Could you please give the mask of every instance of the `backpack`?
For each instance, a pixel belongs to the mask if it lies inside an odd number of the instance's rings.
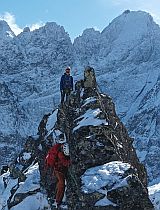
[[[55,167],[58,160],[58,154],[61,149],[61,144],[55,144],[48,152],[45,158],[45,167],[47,170],[50,166],[50,168],[54,168]]]
[[[64,87],[67,88],[71,88],[72,84],[71,77],[72,76],[64,75]]]

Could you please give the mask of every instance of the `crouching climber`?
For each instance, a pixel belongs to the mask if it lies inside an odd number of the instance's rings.
[[[46,164],[51,167],[53,168],[53,176],[56,176],[57,180],[56,191],[56,197],[55,202],[56,200],[56,206],[58,207],[62,204],[63,196],[64,198],[65,187],[65,183],[67,176],[68,168],[70,165],[71,164],[69,154],[69,147],[67,143],[57,143],[59,144],[55,144],[49,151],[46,157]]]
[[[66,101],[68,101],[68,98],[71,93],[71,92],[73,89],[73,78],[74,77],[70,76],[70,67],[67,67],[65,72],[64,75],[62,75],[60,83],[61,99],[61,105],[64,101],[66,95]]]

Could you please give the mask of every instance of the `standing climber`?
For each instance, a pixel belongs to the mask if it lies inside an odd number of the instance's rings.
[[[60,139],[59,143],[55,144],[49,151],[46,157],[46,162],[49,166],[53,168],[53,175],[56,176],[57,180],[56,193],[56,206],[58,207],[61,205],[65,190],[65,181],[67,177],[68,168],[70,165],[69,148],[67,143],[62,143],[64,142],[63,139]]]
[[[71,92],[73,89],[73,78],[74,77],[70,76],[70,69],[71,71],[70,67],[67,67],[65,71],[64,75],[62,75],[60,83],[61,99],[61,105],[64,101],[66,95],[66,101],[68,101],[68,98],[71,93]]]

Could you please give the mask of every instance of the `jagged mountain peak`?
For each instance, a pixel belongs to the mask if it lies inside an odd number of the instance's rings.
[[[100,33],[99,31],[94,29],[95,28],[88,28],[83,31],[82,35],[76,38],[75,37],[74,44],[78,41],[77,40],[83,39],[86,40],[86,39],[88,40],[92,40],[99,37]]]
[[[110,24],[110,25],[115,24],[121,24],[119,23],[127,24],[131,24],[135,23],[136,24],[140,23],[141,25],[150,24],[155,24],[155,23],[152,16],[148,13],[144,11],[133,11],[127,10],[125,11],[120,15],[114,19],[113,20]],[[137,26],[139,26],[138,24]]]
[[[64,28],[64,27],[59,25],[55,22],[45,22],[47,23],[43,26],[46,28],[52,28],[52,29],[56,27],[57,28],[65,29]]]
[[[56,41],[57,39],[57,41],[62,38],[62,39],[65,38],[69,40],[70,40],[68,33],[66,32],[63,26],[59,25],[55,22],[47,22],[47,23],[39,28],[32,31],[31,31],[29,27],[25,27],[23,30],[23,32],[19,35],[17,36],[20,37],[23,39],[23,35],[25,37],[29,35],[30,37],[31,35],[34,40],[33,36],[34,37],[38,37],[37,36],[41,38],[43,37],[43,39],[46,38],[50,38],[48,39],[52,38]]]
[[[11,38],[13,38],[15,35],[13,31],[11,29],[6,21],[2,20],[0,20],[0,39]]]
[[[128,40],[135,40],[139,38],[144,35],[151,33],[151,30],[155,29],[158,27],[159,29],[159,26],[154,22],[152,17],[149,13],[142,11],[133,11],[125,10],[121,15],[117,17],[102,31],[102,35],[108,36],[108,34],[112,34],[112,39],[114,40],[117,38],[122,40],[125,42]]]
[[[125,10],[121,15],[114,19],[123,18],[129,18],[133,17],[132,18],[141,20],[146,21],[153,21],[153,17],[147,12],[139,10],[140,11],[135,11]]]
[[[23,32],[30,32],[30,28],[29,27],[25,27],[23,30]]]
[[[52,35],[50,36],[58,35],[62,35],[67,34],[68,36],[68,34],[65,30],[63,26],[59,25],[55,22],[47,22],[45,25],[36,30],[37,31],[45,31],[46,33]]]
[[[99,31],[94,29],[95,28],[88,28],[84,30],[82,34],[82,36],[85,36],[92,33],[92,34],[96,34],[99,35],[101,33]]]

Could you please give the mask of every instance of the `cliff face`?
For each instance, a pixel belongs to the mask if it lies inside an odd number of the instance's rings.
[[[115,113],[115,109],[114,104],[109,96],[103,94],[98,90],[95,75],[93,68],[88,67],[85,71],[84,76],[84,80],[78,81],[76,84],[75,90],[71,95],[68,102],[65,103],[51,113],[44,116],[38,128],[38,135],[35,139],[31,137],[27,140],[24,149],[10,167],[10,172],[3,174],[0,178],[2,200],[0,202],[0,206],[14,210],[23,209],[25,205],[29,209],[54,209],[54,201],[56,181],[51,171],[44,168],[44,159],[48,149],[58,141],[59,134],[64,133],[66,140],[69,144],[72,164],[69,170],[68,175],[65,206],[61,207],[69,210],[106,209],[110,210],[115,209],[127,210],[131,209],[148,210],[154,209],[148,197],[147,184],[147,176],[145,168],[139,161],[132,145],[133,141],[129,136],[126,129]],[[35,206],[29,206],[31,202],[34,202]]]

